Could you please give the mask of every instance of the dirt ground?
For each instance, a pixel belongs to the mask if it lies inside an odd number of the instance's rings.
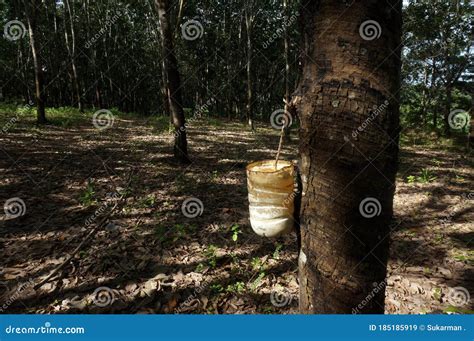
[[[297,313],[298,298],[296,237],[292,234],[272,240],[259,237],[253,233],[249,225],[245,167],[250,161],[273,158],[278,142],[278,131],[262,127],[254,134],[245,130],[241,124],[226,122],[207,124],[192,122],[189,128],[189,148],[193,163],[186,167],[178,166],[171,156],[171,134],[157,132],[147,120],[116,118],[112,128],[100,131],[88,122],[66,128],[56,125],[35,129],[19,121],[8,133],[0,135],[1,203],[16,197],[24,201],[23,212],[16,219],[2,214],[0,224],[0,310],[9,313]],[[395,201],[395,210],[387,286],[386,313],[472,313],[473,305],[469,295],[474,295],[473,210],[473,162],[466,154],[455,149],[408,143],[402,149]],[[195,217],[186,217],[182,211],[183,201],[195,198],[202,202]],[[296,159],[296,141],[284,146],[283,159]],[[59,269],[42,285],[37,285],[55,269]]]

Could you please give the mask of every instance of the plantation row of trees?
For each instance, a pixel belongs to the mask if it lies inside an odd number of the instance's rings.
[[[163,65],[164,58],[157,7],[159,2],[151,0],[140,1],[15,0],[3,3],[0,14],[4,25],[13,20],[19,20],[27,32],[31,24],[38,62],[43,84],[43,96],[47,106],[114,107],[126,112],[131,111],[146,114],[165,114],[163,105],[164,77]],[[286,4],[286,1],[269,1],[264,4],[255,0],[222,1],[179,1],[169,8],[169,18],[174,48],[182,79],[183,107],[198,108],[206,105],[209,111],[231,117],[242,117],[250,110],[258,115],[282,104],[282,97],[285,91],[285,60],[289,64],[290,82],[294,84],[298,65],[296,56],[298,39],[296,13],[296,3]],[[34,60],[28,34],[21,34],[18,40],[1,39],[1,70],[2,95],[3,99],[34,100]],[[283,26],[291,30],[286,58],[283,52]],[[284,19],[286,10],[291,21]]]
[[[74,0],[11,0],[1,3],[0,14],[4,29],[4,38],[0,42],[1,53],[0,60],[1,100],[26,102],[34,101],[40,106],[75,106],[80,109],[117,107],[120,111],[165,115],[169,112],[166,97],[165,57],[157,10],[160,1],[149,0],[141,1],[112,0],[108,1]],[[204,107],[213,114],[229,118],[247,119],[252,126],[252,118],[265,118],[288,102],[301,72],[300,27],[300,12],[305,11],[297,0],[254,0],[210,1],[180,0],[170,3],[168,17],[174,53],[181,78],[182,107],[194,110]],[[472,21],[473,7],[467,0],[449,1],[414,0],[404,7],[403,67],[402,72],[402,120],[405,125],[422,126],[450,134],[449,115],[454,109],[469,110],[472,105]]]

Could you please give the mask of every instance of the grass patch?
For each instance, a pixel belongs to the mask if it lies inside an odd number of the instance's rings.
[[[36,129],[42,126],[35,126],[36,120],[36,107],[26,104],[22,104],[11,102],[2,102],[0,105],[0,129],[5,132],[14,130],[20,126],[29,126]],[[94,114],[98,109],[88,109],[83,112],[74,107],[64,106],[66,107],[50,107],[46,108],[46,116],[50,125],[66,128],[82,125],[92,125],[92,121]],[[150,116],[131,112],[127,113],[121,111],[115,108],[108,109],[115,118],[124,119],[133,119],[145,121],[149,125],[153,127],[156,133],[162,133],[170,130],[170,119],[166,116],[160,116],[156,115]]]

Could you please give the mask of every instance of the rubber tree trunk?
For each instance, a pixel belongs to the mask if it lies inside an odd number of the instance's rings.
[[[164,65],[166,76],[166,89],[167,95],[165,99],[169,104],[169,108],[171,116],[171,120],[175,130],[174,151],[174,155],[177,160],[182,163],[190,163],[187,151],[187,139],[185,125],[185,118],[182,103],[181,86],[180,75],[178,69],[177,60],[174,53],[173,45],[172,30],[170,24],[169,17],[170,13],[169,0],[156,0],[156,5],[159,17],[161,41],[163,50],[164,61]]]
[[[74,26],[74,7],[71,8],[70,0],[65,0],[66,7],[67,9],[70,27],[71,39],[71,47],[69,47],[69,43],[68,38],[67,29],[65,26],[65,34],[66,44],[71,60],[72,75],[73,81],[74,90],[76,95],[76,99],[79,111],[82,112],[84,111],[80,88],[79,83],[79,79],[78,72],[76,64],[76,36]]]
[[[306,56],[300,87],[304,91],[297,109],[301,119],[300,142],[301,173],[303,185],[301,213],[301,234],[302,242],[299,259],[300,283],[300,312],[305,313],[383,313],[387,257],[398,151],[401,19],[401,0],[348,2],[328,0],[315,1],[307,0],[303,2],[304,39]],[[362,39],[371,32],[359,33],[360,26],[368,20],[375,20],[380,27],[380,37],[369,40]],[[382,108],[375,113],[375,108]]]
[[[45,106],[43,72],[40,63],[39,50],[38,52],[36,37],[37,39],[37,21],[38,11],[42,5],[41,1],[35,0],[24,0],[25,10],[27,21],[31,52],[32,52],[33,61],[35,77],[35,97],[37,108],[37,123],[42,124],[47,123],[45,112]]]
[[[291,115],[290,108],[289,109],[290,103],[290,76],[289,53],[289,48],[288,25],[289,18],[288,11],[288,0],[283,0],[283,14],[285,19],[284,28],[284,49],[285,71],[285,77],[284,84],[285,82],[284,106],[284,110],[286,114]],[[288,121],[288,125],[284,129],[284,137],[287,143],[290,141],[291,127],[291,123],[290,125]]]
[[[452,88],[451,84],[447,84],[445,92],[446,92],[446,97],[445,104],[443,121],[444,123],[443,127],[444,129],[444,135],[450,138],[451,134],[451,133],[449,121],[449,117],[451,109],[452,97]]]
[[[247,95],[246,112],[248,124],[250,129],[254,132],[253,109],[253,91],[252,68],[252,39],[254,18],[252,2],[251,0],[246,6],[245,11],[245,17],[247,40],[247,63],[246,67],[247,79]]]

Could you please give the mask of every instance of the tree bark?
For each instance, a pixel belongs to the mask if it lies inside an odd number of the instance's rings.
[[[451,136],[451,132],[449,122],[449,117],[451,109],[452,97],[452,87],[451,83],[448,83],[445,90],[446,94],[445,106],[444,111],[444,115],[443,119],[444,123],[444,134],[447,138]]]
[[[284,48],[285,70],[285,85],[284,106],[285,114],[291,115],[290,108],[290,86],[289,82],[290,76],[289,53],[289,48],[288,25],[289,18],[288,11],[288,0],[283,0],[284,20]],[[291,125],[289,121],[284,130],[284,136],[286,141],[289,142],[290,140],[291,129]]]
[[[389,0],[385,2],[365,1],[347,2],[327,0],[304,0],[303,4],[304,42],[306,56],[300,86],[302,97],[298,105],[298,114],[301,120],[300,142],[301,173],[303,185],[301,216],[302,245],[299,259],[300,281],[300,309],[302,313],[383,313],[387,258],[398,152],[401,19],[401,0]],[[365,41],[359,32],[360,25],[367,20],[376,20],[382,29],[380,37]],[[369,219],[367,211],[359,208],[365,199],[376,199],[380,204],[379,214]],[[384,108],[375,114],[375,108]],[[361,132],[358,127],[365,127]]]
[[[164,59],[164,65],[166,76],[165,82],[167,95],[165,99],[169,104],[169,108],[171,115],[171,120],[175,130],[174,155],[177,160],[182,163],[190,163],[187,151],[187,136],[185,126],[185,118],[182,103],[181,86],[180,75],[178,69],[177,60],[175,56],[173,46],[172,31],[169,19],[170,11],[169,0],[156,0],[156,5],[159,17],[161,41]]]
[[[74,8],[71,8],[70,0],[65,0],[65,2],[68,14],[70,27],[71,37],[71,47],[69,47],[69,43],[68,38],[67,29],[65,26],[65,32],[66,46],[71,59],[71,64],[73,80],[74,90],[76,94],[77,105],[80,112],[83,112],[83,106],[80,88],[79,83],[79,78],[76,63],[76,38],[74,26],[74,17],[73,12]]]
[[[253,95],[252,70],[252,32],[254,17],[252,12],[253,8],[253,2],[248,2],[245,7],[245,18],[247,41],[247,63],[246,67],[247,77],[247,98],[246,111],[248,124],[251,130],[254,131],[253,112]]]
[[[28,29],[30,44],[33,60],[35,76],[35,97],[37,108],[37,124],[43,124],[47,123],[45,112],[45,100],[42,68],[40,64],[39,52],[37,48],[37,43],[36,39],[37,35],[37,22],[38,8],[42,7],[41,1],[35,0],[24,0],[25,10],[28,27]]]

